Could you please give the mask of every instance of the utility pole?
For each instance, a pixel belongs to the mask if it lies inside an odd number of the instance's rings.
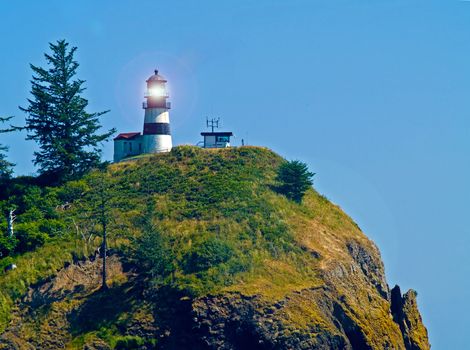
[[[16,220],[15,209],[11,209],[9,212],[8,221],[8,235],[11,239],[14,235],[14,221]]]

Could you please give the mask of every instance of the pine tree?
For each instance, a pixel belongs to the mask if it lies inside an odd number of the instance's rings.
[[[163,284],[165,279],[169,278],[172,279],[175,271],[175,256],[172,250],[169,237],[153,224],[152,220],[155,210],[155,205],[152,200],[147,203],[147,207],[144,213],[141,227],[143,231],[141,236],[137,240],[135,255],[136,260],[143,270],[151,276],[155,285],[159,285]]]
[[[312,179],[315,174],[309,171],[308,166],[304,163],[296,160],[282,163],[278,170],[277,179],[280,184],[279,189],[280,192],[290,199],[298,203],[301,202],[306,191],[311,187],[313,183]]]
[[[45,54],[47,69],[32,65],[33,75],[31,92],[32,98],[28,100],[29,106],[25,108],[20,107],[21,110],[27,113],[26,124],[24,128],[28,131],[27,140],[35,140],[39,145],[39,151],[35,152],[34,164],[40,166],[39,173],[51,176],[52,180],[63,181],[80,175],[99,164],[101,155],[100,144],[108,139],[116,131],[112,129],[104,133],[99,133],[100,125],[99,118],[108,111],[93,113],[86,112],[88,101],[81,96],[85,81],[75,78],[79,64],[74,58],[77,47],[68,48],[69,44],[63,39],[54,44],[50,43],[51,54]]]
[[[8,151],[8,147],[4,145],[0,144],[0,180],[2,180],[10,178],[12,173],[12,168],[14,164],[8,161],[7,157],[5,152]],[[9,117],[5,118],[0,117],[0,122],[5,122],[11,119],[13,117]],[[12,129],[0,129],[0,133],[4,133],[12,131]]]

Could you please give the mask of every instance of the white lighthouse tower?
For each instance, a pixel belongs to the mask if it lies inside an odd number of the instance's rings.
[[[170,104],[167,100],[169,96],[166,87],[167,80],[155,70],[155,74],[149,77],[147,81],[147,91],[145,95],[146,100],[143,104],[143,108],[145,112],[142,144],[143,142],[143,153],[154,153],[169,152],[172,148],[172,140],[171,136],[169,114]]]

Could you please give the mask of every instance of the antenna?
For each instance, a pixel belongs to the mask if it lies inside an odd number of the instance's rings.
[[[219,124],[220,118],[214,118],[208,119],[210,118],[206,117],[206,124],[207,128],[211,128],[212,132],[214,132],[214,128],[219,128]]]

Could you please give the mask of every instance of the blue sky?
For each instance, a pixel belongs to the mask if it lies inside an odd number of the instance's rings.
[[[90,111],[112,110],[103,120],[104,127],[117,127],[120,132],[141,131],[143,118],[141,106],[145,80],[156,67],[169,79],[172,106],[171,116],[174,144],[194,144],[200,140],[206,116],[220,116],[224,128],[236,134],[235,145],[243,138],[247,144],[267,146],[289,159],[302,159],[317,173],[315,187],[351,215],[379,247],[384,258],[389,284],[417,290],[419,303],[434,349],[461,349],[467,346],[467,331],[470,324],[470,228],[468,224],[470,191],[470,2],[425,0],[225,1],[18,1],[0,2],[0,75],[1,79],[0,114],[16,116],[15,123],[22,125],[24,116],[17,107],[26,103],[31,75],[29,64],[44,65],[43,53],[48,50],[48,42],[64,38],[78,47],[79,76],[87,81],[86,97],[90,100]],[[1,142],[10,145],[10,159],[17,163],[17,173],[24,174],[35,172],[30,160],[35,144],[24,140],[24,135],[1,135]],[[112,143],[104,145],[104,158],[112,159]]]

